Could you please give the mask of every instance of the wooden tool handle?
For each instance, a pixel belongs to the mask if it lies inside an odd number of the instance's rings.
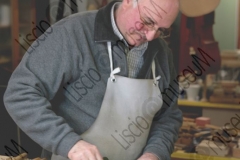
[[[183,117],[183,121],[191,122],[195,122],[195,119],[191,118],[189,118]]]
[[[221,127],[209,124],[206,124],[205,127],[217,130],[219,130]]]
[[[28,158],[27,157],[27,153],[23,153],[17,156],[18,157],[6,156],[1,156],[0,154],[0,160],[33,160]],[[44,158],[43,159],[38,157],[33,159],[34,160],[46,160],[48,159]]]
[[[201,132],[196,133],[195,132],[194,137],[199,137],[204,135],[212,133],[209,131],[203,131]]]

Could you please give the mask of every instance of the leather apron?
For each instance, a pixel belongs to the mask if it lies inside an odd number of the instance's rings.
[[[107,42],[110,62],[111,73],[107,83],[107,87],[98,117],[90,128],[80,136],[83,140],[96,146],[100,152],[102,156],[110,160],[135,160],[140,157],[146,144],[153,118],[157,111],[159,111],[162,106],[162,96],[158,86],[158,81],[161,76],[155,77],[155,64],[153,60],[152,67],[153,79],[136,79],[115,75],[120,72],[120,68],[113,69],[113,62],[112,57],[111,42]],[[67,160],[64,157],[53,154],[51,160]]]

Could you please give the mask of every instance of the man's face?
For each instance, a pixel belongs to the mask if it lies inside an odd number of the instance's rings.
[[[122,29],[121,31],[124,37],[131,46],[138,46],[147,41],[150,41],[158,37],[163,34],[163,30],[169,28],[174,21],[178,13],[178,0],[138,0],[135,4],[133,0],[123,0],[123,10],[124,12],[122,13],[123,19],[121,19],[120,24]]]

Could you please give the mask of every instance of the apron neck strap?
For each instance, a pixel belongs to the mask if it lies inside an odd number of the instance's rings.
[[[111,42],[109,42],[111,41],[107,42],[108,51],[109,55],[110,65],[111,73],[113,70],[113,64],[112,55]]]
[[[155,61],[154,59],[152,62],[152,72],[154,83],[154,85],[157,85],[158,81],[161,77],[160,74],[157,78],[155,72],[156,68]]]
[[[111,41],[107,42],[108,51],[109,55],[110,65],[111,72],[110,75],[111,81],[115,82],[115,80],[116,80],[114,75],[120,72],[120,68],[118,67],[113,70],[113,62],[112,53],[111,42],[109,42]]]

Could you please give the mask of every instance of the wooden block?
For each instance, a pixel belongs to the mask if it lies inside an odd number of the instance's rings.
[[[230,149],[229,147],[222,144],[222,143],[210,141],[204,140],[198,145],[197,144],[196,150],[198,154],[201,154],[211,156],[220,156],[224,157],[229,154]],[[210,148],[211,146],[211,150]]]
[[[0,160],[32,160],[32,159],[27,158],[27,154],[25,153],[24,153],[20,154],[20,155],[16,157],[2,156],[0,154]],[[42,159],[38,157],[34,159],[33,160],[48,160],[44,158]]]
[[[203,128],[206,124],[210,124],[210,118],[206,117],[200,117],[196,118],[196,125],[199,126],[203,126]]]
[[[236,158],[240,158],[240,148],[237,148],[237,146],[234,146],[232,152],[232,156]]]

